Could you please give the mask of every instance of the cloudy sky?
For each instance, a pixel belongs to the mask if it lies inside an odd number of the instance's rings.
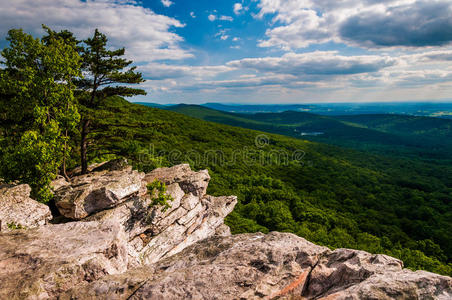
[[[143,85],[149,94],[145,97],[139,97],[131,100],[164,103],[193,103],[216,102],[239,103],[290,103],[388,101],[407,101],[420,100],[437,101],[452,100],[452,0],[446,0],[238,0],[145,0],[139,1],[117,0],[0,0],[0,33],[2,37],[1,47],[6,46],[4,39],[9,28],[21,28],[37,36],[42,35],[41,24],[45,24],[56,30],[69,29],[80,38],[87,38],[96,27],[108,35],[112,47],[125,47],[127,56],[134,60],[147,81]]]

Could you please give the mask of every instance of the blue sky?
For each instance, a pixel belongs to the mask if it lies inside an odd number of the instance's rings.
[[[127,56],[133,59],[147,81],[143,85],[149,95],[130,100],[163,103],[202,103],[207,102],[262,103],[367,102],[390,101],[440,101],[452,99],[452,0],[419,1],[415,0],[222,0],[149,0],[139,1],[117,0],[61,0],[57,1],[39,0],[16,0],[0,2],[0,32],[3,41],[8,29],[20,27],[39,37],[42,23],[56,29],[70,29],[80,38],[87,38],[96,27],[107,34],[113,47],[125,47]]]

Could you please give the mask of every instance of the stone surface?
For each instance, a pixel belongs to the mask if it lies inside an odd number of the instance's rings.
[[[58,197],[59,208],[68,215],[81,219],[62,224],[49,224],[38,228],[0,233],[0,299],[245,299],[452,299],[452,278],[421,271],[415,272],[404,269],[401,261],[385,255],[374,255],[361,251],[346,249],[329,250],[289,233],[247,234],[231,236],[229,227],[224,224],[224,219],[238,202],[235,196],[214,197],[205,194],[209,178],[207,171],[194,172],[186,165],[157,169],[146,175],[122,167],[121,162],[106,164],[96,172],[72,178],[70,183],[60,178],[52,184]],[[28,227],[44,224],[28,210],[33,204],[38,212],[43,206],[29,198],[29,186],[0,186],[0,213],[10,214],[3,201],[19,212],[14,214],[31,222]],[[167,184],[167,194],[171,195],[170,208],[166,209],[159,205],[153,205],[151,196],[146,191],[146,184],[155,180],[161,180]]]
[[[214,237],[197,243],[178,254],[162,260],[154,264],[130,270],[123,274],[108,276],[94,282],[81,285],[62,295],[61,299],[245,299],[410,299],[452,299],[452,278],[421,271],[403,270],[401,262],[397,259],[382,255],[373,255],[365,252],[343,249],[332,251],[324,247],[317,246],[292,234],[275,232],[267,235],[259,234],[245,234],[226,237]]]
[[[145,176],[144,181],[149,184],[155,180],[159,180],[163,182],[168,185],[177,182],[185,193],[191,193],[196,196],[203,197],[206,193],[207,187],[210,180],[210,177],[207,170],[203,170],[198,172],[195,172],[191,170],[188,164],[183,164],[168,168],[159,168],[154,170]]]
[[[64,186],[66,186],[70,184],[63,176],[57,176],[57,178],[51,182],[51,187],[52,191],[55,191],[59,189]]]
[[[10,185],[4,184],[0,186],[0,232],[8,231],[14,227],[31,228],[46,224],[52,217],[49,207],[30,198],[31,189],[27,184],[17,185]]]
[[[125,170],[119,171],[108,171],[91,173],[73,178],[69,185],[64,185],[55,191],[55,203],[61,214],[68,218],[75,219],[82,219],[96,212],[113,207],[124,201],[130,196],[139,192],[141,188],[141,181],[144,175],[136,171],[132,171],[130,167]]]
[[[127,268],[126,238],[119,224],[110,223],[101,225],[97,222],[73,222],[64,224],[43,226],[35,229],[14,232],[9,234],[0,234],[0,299],[47,299],[55,296],[81,282],[89,282],[100,278],[108,274],[116,274],[125,272]]]
[[[86,209],[88,200],[93,202],[100,211],[82,219],[63,224],[43,226],[36,230],[18,231],[11,234],[0,235],[0,298],[35,299],[52,298],[80,283],[92,282],[106,275],[118,274],[132,268],[156,262],[179,252],[185,248],[201,240],[215,235],[220,226],[224,232],[228,230],[224,222],[226,215],[232,211],[237,201],[236,197],[214,197],[190,193],[191,187],[198,187],[205,183],[205,171],[193,172],[187,166],[179,169],[182,173],[167,186],[167,193],[173,197],[169,209],[165,210],[160,205],[153,205],[150,195],[138,191],[146,187],[146,182],[142,181],[143,175],[133,171],[129,168],[114,171],[106,170],[72,178],[70,183],[59,180],[55,181],[56,193],[59,199],[60,210],[62,201],[70,203],[68,211],[74,211],[84,203],[82,207],[87,214],[91,213]],[[113,207],[109,208],[102,199],[105,195],[125,200],[112,203]],[[140,184],[130,188],[130,182]]]

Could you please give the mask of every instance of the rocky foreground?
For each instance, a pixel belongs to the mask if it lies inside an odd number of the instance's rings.
[[[452,299],[452,278],[422,271],[414,272],[403,268],[402,262],[389,256],[371,254],[361,251],[345,249],[330,250],[313,244],[292,234],[284,233],[230,235],[229,229],[224,223],[224,219],[233,209],[237,201],[235,196],[213,197],[205,194],[210,178],[207,171],[194,172],[186,165],[157,169],[148,174],[140,173],[116,161],[93,167],[91,174],[73,177],[70,183],[60,178],[54,182],[55,204],[61,214],[53,220],[49,208],[29,198],[30,190],[26,185],[0,185],[0,288],[0,299],[249,299]],[[173,198],[169,209],[154,205],[145,185],[157,179],[167,184],[168,192]]]

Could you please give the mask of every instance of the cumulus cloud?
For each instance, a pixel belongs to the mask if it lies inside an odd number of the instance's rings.
[[[418,2],[411,4],[392,7],[379,11],[369,11],[350,17],[340,25],[339,34],[341,38],[356,44],[371,47],[382,47],[405,46],[410,47],[439,46],[448,44],[452,42],[452,1],[444,2],[428,1],[430,2]]]
[[[288,53],[280,57],[251,58],[233,61],[230,62],[226,65],[237,68],[252,69],[259,72],[267,72],[284,74],[288,74],[296,76],[313,75],[328,76],[345,75],[375,72],[387,67],[392,66],[397,62],[396,59],[386,56],[374,56],[370,55],[362,56],[344,56],[340,55],[335,51],[317,51],[314,52],[298,54],[294,53]]]
[[[260,0],[258,18],[271,14],[273,26],[266,31],[267,38],[259,42],[260,47],[277,47],[287,50],[306,47],[312,44],[318,44],[332,41],[345,43],[366,48],[393,47],[409,47],[442,46],[452,42],[452,2],[448,0],[423,1],[411,0],[365,0],[361,1],[347,0],[341,1],[328,0]]]
[[[420,54],[420,57],[427,60],[434,61],[452,61],[452,50],[444,50],[442,51],[433,51],[427,52]]]
[[[223,21],[228,21],[232,22],[233,21],[233,17],[229,16],[227,16],[222,15],[219,19]]]
[[[236,15],[239,15],[243,9],[243,7],[241,3],[235,3],[233,7],[233,10]]]
[[[224,21],[228,21],[232,22],[234,20],[233,17],[229,16],[225,16],[225,15],[218,16],[214,14],[209,14],[208,17],[209,21],[214,22],[212,21],[219,20]]]
[[[0,31],[3,38],[10,28],[22,28],[26,31],[41,35],[41,24],[45,24],[56,30],[68,29],[74,32],[78,38],[82,39],[90,36],[96,28],[107,35],[113,47],[125,47],[127,56],[137,61],[146,61],[170,59],[175,60],[192,57],[192,54],[180,47],[183,38],[175,33],[170,29],[185,26],[176,19],[154,13],[152,10],[141,7],[132,1],[98,0],[83,1],[77,0],[63,0],[59,1],[37,0],[32,1],[24,0],[16,0],[12,1],[1,1],[0,6]]]
[[[223,29],[221,30],[215,34],[215,37],[220,37],[221,40],[227,40],[229,37],[230,36],[226,33],[230,30],[226,29]]]
[[[224,88],[244,88],[266,86],[278,86],[285,85],[291,82],[295,79],[293,76],[287,75],[281,76],[280,74],[275,76],[264,76],[252,78],[252,77],[248,78],[244,78],[229,80],[223,80],[206,82],[200,83],[200,87],[205,88],[215,88],[219,87]]]
[[[178,65],[174,65],[155,63],[150,63],[140,67],[140,71],[142,71],[145,78],[149,80],[158,80],[173,79],[185,77],[190,77],[193,79],[204,79],[217,76],[217,75],[235,70],[235,68],[227,66],[222,65],[216,66],[198,66]]]
[[[145,77],[149,79],[153,91],[160,91],[164,87],[172,93],[211,93],[216,94],[238,92],[250,93],[256,87],[275,92],[279,89],[280,94],[293,93],[301,97],[308,89],[313,93],[323,94],[327,91],[334,92],[334,95],[351,95],[349,100],[357,99],[361,90],[361,100],[369,89],[398,90],[406,98],[403,89],[423,89],[427,86],[433,88],[440,84],[450,84],[452,80],[452,50],[421,52],[393,57],[385,55],[362,55],[348,56],[342,55],[335,51],[319,51],[304,53],[287,53],[281,56],[256,58],[247,58],[230,61],[224,65],[214,66],[182,66],[152,63],[142,67]],[[222,30],[216,35],[220,37],[224,35],[226,31]],[[438,68],[439,63],[443,69]],[[246,94],[252,97],[256,95]]]
[[[165,7],[169,7],[175,3],[169,0],[161,0],[161,2]]]

